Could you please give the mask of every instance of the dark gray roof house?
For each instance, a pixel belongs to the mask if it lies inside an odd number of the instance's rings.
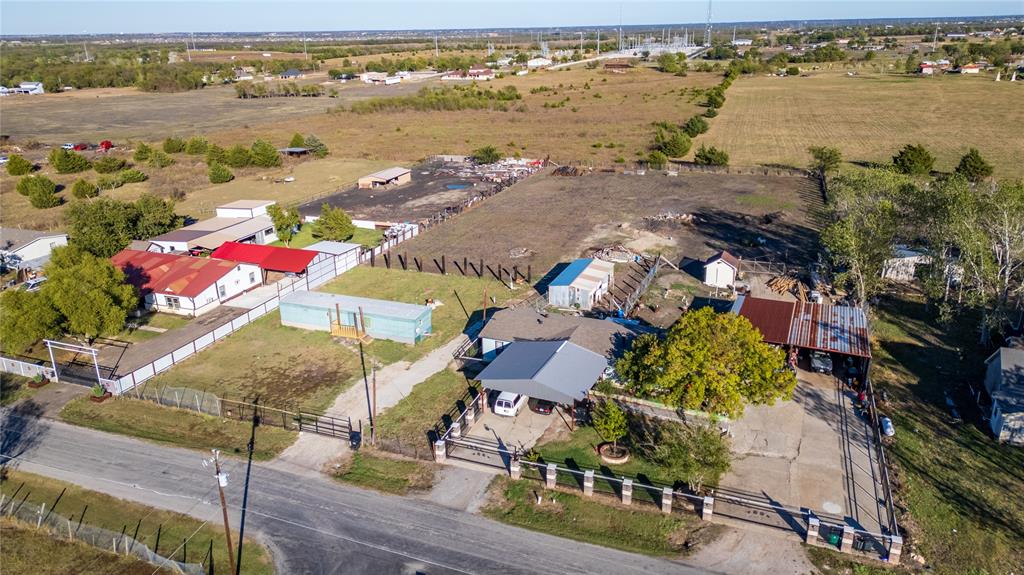
[[[541,313],[529,307],[499,310],[489,320],[479,334],[482,344],[485,360],[495,356],[495,351],[514,341],[557,341],[566,340],[609,359],[618,357],[628,348],[633,338],[644,332],[642,327],[631,325],[624,325],[613,321],[549,313]]]
[[[298,78],[303,76],[303,73],[299,70],[295,68],[289,68],[280,75],[281,78]]]
[[[559,341],[518,341],[508,344],[503,350],[477,377],[485,389],[515,393],[562,404],[571,404],[576,401],[585,399],[589,391],[601,376],[608,362],[605,357],[565,340]]]

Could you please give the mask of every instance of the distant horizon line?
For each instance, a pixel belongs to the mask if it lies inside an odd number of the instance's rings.
[[[325,30],[298,29],[231,31],[213,31],[209,30],[181,31],[125,32],[65,33],[0,33],[0,39],[13,38],[32,38],[73,37],[77,38],[119,36],[144,36],[208,34],[215,35],[320,34],[399,33],[429,33],[474,31],[479,32],[533,32],[538,31],[628,29],[661,27],[682,28],[707,26],[707,21],[703,22],[587,25],[544,27],[471,27],[449,28],[377,28]],[[777,25],[782,24],[869,23],[901,22],[912,23],[931,23],[969,21],[987,21],[1011,19],[1024,19],[1024,12],[1019,14],[895,17],[761,20],[711,22],[712,26],[733,26],[767,24]]]

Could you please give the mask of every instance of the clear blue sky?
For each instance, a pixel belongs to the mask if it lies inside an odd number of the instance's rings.
[[[0,33],[5,35],[34,34],[181,32],[203,32],[415,29],[584,26],[615,26],[619,23],[620,4],[624,25],[704,22],[707,6],[703,1],[653,2],[637,0],[556,0],[547,2],[494,0],[458,1],[389,1],[363,2],[287,0],[231,0],[205,1],[143,0],[96,1],[0,0]],[[778,20],[980,16],[1024,13],[1024,0],[995,1],[983,0],[951,1],[903,0],[892,1],[824,0],[782,1],[760,0],[716,0],[713,19],[720,22]]]

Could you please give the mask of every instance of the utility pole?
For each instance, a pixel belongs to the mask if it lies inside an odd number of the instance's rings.
[[[582,58],[584,51],[584,33],[580,31],[580,54]]]
[[[213,456],[211,460],[203,460],[204,467],[212,462],[214,466],[222,512],[229,562],[230,562],[231,572],[235,572],[235,562],[232,542],[229,524],[229,520],[224,488],[227,484],[228,475],[221,472],[219,457],[219,450],[214,449],[212,452]]]
[[[708,0],[707,20],[706,25],[704,39],[704,45],[710,49],[711,44],[712,34],[712,0]]]
[[[600,29],[598,29],[597,32],[596,50],[598,57],[600,54]]]
[[[303,47],[304,59],[307,60],[309,59],[307,49],[307,38],[303,37]]]
[[[376,383],[375,364],[371,364],[372,388],[372,415],[371,438],[371,444],[375,445],[376,435],[377,409],[377,388]]]
[[[436,31],[435,33],[434,43],[435,45],[435,58],[439,57],[438,39]]]
[[[187,56],[188,61],[191,62],[191,55],[188,41],[186,38],[185,44]]]
[[[235,562],[235,575],[240,575],[242,559],[242,554],[244,542],[244,531],[247,508],[247,503],[252,462],[255,444],[255,433],[260,421],[258,413],[258,406],[259,396],[253,401],[253,412],[251,433],[251,437],[247,447],[248,459],[244,486],[240,525],[237,558]]]
[[[87,44],[85,40],[83,40],[83,47],[85,54],[85,61],[88,62],[89,60],[89,56],[87,46]]]

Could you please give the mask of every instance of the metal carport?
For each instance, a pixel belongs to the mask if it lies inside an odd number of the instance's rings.
[[[565,340],[551,341],[514,341],[504,347],[501,352],[476,378],[487,389],[515,393],[564,405],[571,405],[586,398],[588,392],[598,380],[607,366],[607,358]]]

